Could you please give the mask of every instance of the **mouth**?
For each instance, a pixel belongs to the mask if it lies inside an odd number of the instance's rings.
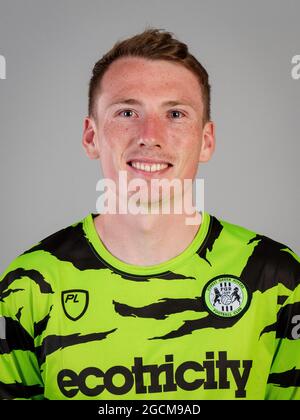
[[[147,161],[131,160],[127,162],[127,164],[134,172],[144,174],[150,175],[153,174],[161,174],[166,172],[169,168],[173,167],[173,164],[172,164],[168,162]]]

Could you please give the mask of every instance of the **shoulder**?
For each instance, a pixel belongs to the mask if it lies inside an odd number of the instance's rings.
[[[88,216],[87,217],[79,221],[61,229],[44,238],[39,242],[24,252],[20,257],[21,258],[27,261],[35,261],[37,258],[41,260],[43,257],[55,261],[70,261],[74,260],[74,256],[78,254],[79,249],[84,249],[86,245],[86,235],[84,229],[84,223]]]
[[[218,218],[214,216],[211,216],[212,220],[212,224],[219,225],[219,229],[227,240],[237,244],[253,244],[258,245],[261,250],[261,254],[263,254],[267,257],[272,257],[273,255],[283,251],[287,253],[291,254],[298,259],[296,255],[291,248],[287,245],[271,238],[272,237],[267,236],[262,233],[251,230],[243,226],[227,221]]]
[[[280,283],[283,283],[288,289],[293,290],[300,282],[300,259],[292,249],[287,245],[271,238],[261,233],[258,233],[245,227],[211,216],[212,230],[220,232],[218,235],[220,246],[229,257],[234,259],[235,255],[240,255],[239,252],[248,254],[247,261],[243,268],[242,275],[250,282],[259,275],[260,279],[264,283],[266,287]]]
[[[92,215],[89,215],[84,218],[68,226],[61,229],[46,237],[18,256],[11,262],[0,278],[0,282],[4,288],[4,284],[8,285],[17,279],[28,277],[37,282],[41,279],[48,278],[54,278],[62,268],[70,267],[77,270],[84,270],[90,268],[99,268],[100,260],[96,258],[84,228],[85,221]]]

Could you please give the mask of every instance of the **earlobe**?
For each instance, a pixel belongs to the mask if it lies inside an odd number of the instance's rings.
[[[96,140],[97,136],[96,128],[95,123],[93,119],[89,117],[86,117],[84,121],[84,127],[83,131],[82,144],[88,157],[91,159],[98,159],[99,157],[99,153]]]
[[[213,122],[209,121],[205,123],[202,134],[202,141],[201,148],[199,156],[199,162],[203,163],[209,161],[211,158],[215,149],[215,126]]]

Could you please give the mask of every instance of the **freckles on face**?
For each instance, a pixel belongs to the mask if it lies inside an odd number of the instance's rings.
[[[194,121],[187,121],[184,125],[177,127],[174,131],[174,140],[176,141],[175,145],[179,146],[180,151],[187,151],[189,159],[193,158],[198,151],[200,151],[201,145],[202,127],[200,122]]]
[[[197,170],[198,161],[201,145],[201,124],[196,121],[186,121],[183,123],[170,123],[167,121],[162,123],[160,132],[164,132],[157,141],[161,148],[154,150],[154,155],[157,156],[165,154],[170,156],[174,165],[174,175],[177,177],[193,178]],[[100,137],[100,158],[103,170],[109,176],[119,170],[127,170],[126,164],[128,156],[128,152],[136,154],[140,147],[138,143],[142,138],[142,131],[143,121],[136,122],[119,121],[112,119],[107,119],[102,125]]]
[[[109,150],[115,154],[120,153],[127,147],[131,139],[134,138],[134,132],[136,132],[136,129],[131,128],[122,123],[111,119],[104,122],[101,132],[102,142],[103,147]]]
[[[154,149],[153,157],[169,156],[171,161],[175,162],[173,174],[180,177],[194,172],[197,165],[201,145],[202,125],[202,105],[201,90],[197,79],[190,71],[180,65],[160,60],[155,61],[132,58],[123,58],[113,63],[104,76],[101,83],[101,91],[99,95],[97,107],[98,123],[98,137],[101,162],[106,168],[110,168],[110,173],[126,168],[126,157],[132,154],[136,155],[141,148],[140,140],[147,139],[155,139],[155,144],[159,146]],[[120,116],[119,111],[125,109],[133,110],[137,117],[131,118]],[[183,112],[184,117],[174,118],[171,114],[174,109]],[[152,149],[148,148],[147,152],[151,158]],[[130,103],[123,104],[130,98]],[[174,105],[163,105],[170,102]]]
[[[132,144],[135,143],[138,137],[135,133],[137,132],[136,128],[126,126],[126,122],[121,122],[114,118],[108,117],[98,125],[98,138],[100,154],[100,159],[102,170],[104,177],[112,179],[117,179],[120,170],[128,170],[127,165],[127,152],[132,149]]]

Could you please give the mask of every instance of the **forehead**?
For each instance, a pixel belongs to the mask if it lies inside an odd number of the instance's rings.
[[[110,100],[115,98],[128,95],[139,98],[146,95],[149,97],[158,98],[178,99],[183,98],[198,106],[202,104],[200,84],[195,74],[191,71],[180,64],[171,62],[164,60],[153,60],[137,57],[122,57],[112,63],[104,75],[101,82],[100,96],[105,102],[105,99]]]

